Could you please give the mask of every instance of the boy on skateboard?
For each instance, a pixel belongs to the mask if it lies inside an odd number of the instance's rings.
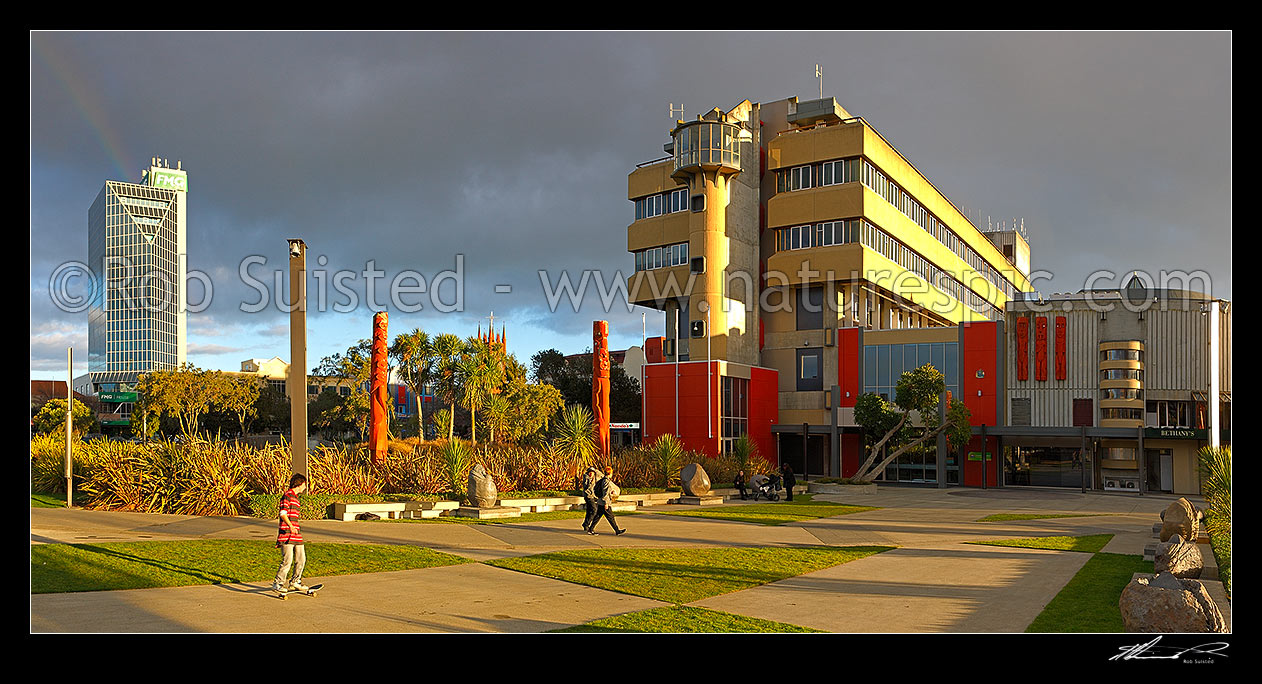
[[[290,591],[308,591],[309,588],[302,584],[301,580],[306,561],[305,548],[298,522],[300,515],[300,505],[298,496],[307,490],[307,478],[301,474],[295,474],[290,478],[289,488],[282,498],[279,509],[279,531],[276,546],[283,551],[279,569],[272,588],[282,595]],[[288,578],[291,564],[294,568],[292,582]]]

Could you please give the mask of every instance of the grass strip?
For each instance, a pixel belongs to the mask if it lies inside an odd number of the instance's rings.
[[[766,525],[779,525],[841,515],[845,515],[879,509],[876,507],[856,506],[824,501],[813,501],[809,495],[801,495],[791,502],[786,501],[709,507],[696,510],[674,511],[663,511],[658,514],[752,523]]]
[[[985,516],[976,522],[996,522],[1047,519],[1082,517],[1091,517],[1113,515],[1117,514],[1105,513],[1073,513],[1069,514],[996,514]]]
[[[64,493],[39,493],[31,492],[31,508],[66,508],[66,499]]]
[[[970,544],[1039,549],[1095,553],[1101,550],[1113,538],[1112,533],[1080,536],[1058,536],[965,542]]]
[[[582,519],[586,516],[585,511],[557,511],[537,513],[524,513],[519,517],[482,519],[447,515],[435,518],[413,519],[382,519],[374,522],[409,523],[445,523],[468,524],[504,524],[542,522],[557,520]],[[617,518],[639,514],[639,512],[615,512]],[[575,531],[582,532],[576,526]]]
[[[1106,553],[1096,553],[1053,599],[1026,629],[1026,633],[1120,633],[1125,631],[1119,607],[1120,594],[1130,581],[1134,573],[1153,573],[1153,563],[1140,556]]]
[[[31,546],[31,593],[76,592],[265,581],[273,578],[279,565],[280,553],[273,541],[251,540],[189,540],[184,541],[127,542],[92,544],[45,544]],[[420,547],[398,545],[320,543],[309,545],[305,576],[313,577],[426,568],[474,562],[464,558]]]
[[[804,633],[822,631],[795,625],[688,606],[671,606],[629,613],[552,631],[563,633],[784,633]]]
[[[894,547],[876,546],[852,547],[673,548],[669,549],[591,549],[560,551],[532,556],[485,561],[489,565],[642,597],[681,604],[749,588],[837,565],[885,551]]]

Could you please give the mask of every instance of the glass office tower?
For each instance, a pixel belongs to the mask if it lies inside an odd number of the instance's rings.
[[[187,175],[178,161],[173,169],[165,160],[154,158],[139,183],[107,181],[88,212],[89,261],[97,282],[89,313],[89,371],[94,390],[99,393],[126,392],[133,388],[140,374],[154,370],[176,368],[186,360],[185,281]],[[125,401],[114,407],[125,416],[129,411]]]

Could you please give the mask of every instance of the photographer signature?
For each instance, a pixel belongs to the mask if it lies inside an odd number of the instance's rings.
[[[1212,642],[1193,647],[1181,648],[1155,645],[1163,638],[1159,636],[1148,643],[1120,647],[1120,653],[1110,657],[1110,661],[1120,660],[1147,659],[1165,659],[1176,660],[1187,654],[1219,655],[1227,657],[1222,651],[1228,647],[1228,642]],[[1159,652],[1172,652],[1170,655],[1158,655]],[[1154,653],[1150,655],[1144,655],[1150,651]]]

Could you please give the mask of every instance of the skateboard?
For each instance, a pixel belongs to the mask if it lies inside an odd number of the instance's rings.
[[[293,594],[303,594],[314,597],[316,594],[324,585],[321,583],[309,587],[304,591],[299,591],[295,590],[291,591],[284,591],[278,592],[279,598],[283,600],[287,599],[288,595]]]

